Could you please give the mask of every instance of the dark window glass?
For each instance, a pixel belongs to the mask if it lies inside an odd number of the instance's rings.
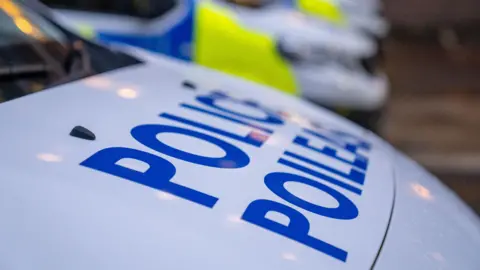
[[[174,8],[178,0],[42,0],[42,2],[51,7],[64,9],[95,12],[115,14],[146,18],[155,18],[163,15]]]
[[[0,0],[0,102],[6,101],[46,89],[52,86],[123,67],[140,63],[140,61],[128,55],[110,50],[106,48],[81,39],[59,27],[45,18],[14,1],[6,0]]]

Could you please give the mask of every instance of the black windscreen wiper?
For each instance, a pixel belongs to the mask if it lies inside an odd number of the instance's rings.
[[[88,74],[92,72],[91,62],[91,58],[89,53],[82,41],[77,40],[72,42],[68,46],[68,50],[67,55],[63,63],[64,68],[66,73],[69,74],[75,73]],[[75,65],[79,61],[80,67]]]

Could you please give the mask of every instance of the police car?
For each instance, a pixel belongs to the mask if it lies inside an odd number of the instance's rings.
[[[377,62],[383,59],[383,45],[391,26],[383,16],[383,7],[381,2],[377,0],[292,0],[293,7],[319,20],[333,23],[339,26],[352,28],[358,30],[372,38],[378,44],[378,52],[374,60]]]
[[[132,47],[114,51],[84,40],[64,30],[15,1],[3,0],[0,4],[1,105],[0,162],[0,267],[6,270],[42,269],[55,270],[74,269],[276,269],[479,269],[480,221],[466,205],[429,173],[373,134],[327,111],[269,88],[183,62],[166,58]]]
[[[358,30],[367,34],[377,39],[382,39],[388,34],[389,25],[381,15],[382,8],[379,2],[367,0],[225,0],[239,5],[254,8],[260,8],[263,10],[275,10],[287,8],[298,10],[315,18],[325,22],[332,23],[338,26],[345,27]],[[326,24],[321,24],[321,27],[325,27]]]
[[[350,117],[366,127],[373,129],[377,128],[378,116],[382,110],[388,95],[388,82],[385,75],[376,71],[371,60],[375,57],[377,45],[364,35],[345,29],[341,30],[331,26],[321,28],[308,23],[308,17],[289,9],[258,11],[231,5],[225,1],[175,0],[107,1],[103,0],[85,1],[42,0],[55,9],[54,13],[58,21],[74,30],[107,43],[123,43],[140,47],[155,52],[159,52],[183,60],[196,63],[276,88],[290,94],[301,96],[321,105],[348,111]]]

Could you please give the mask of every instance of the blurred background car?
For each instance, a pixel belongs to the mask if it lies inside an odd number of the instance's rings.
[[[379,47],[370,37],[352,29],[339,27],[332,24],[320,24],[306,16],[289,8],[282,8],[254,10],[222,1],[164,0],[122,1],[112,2],[107,0],[95,1],[79,1],[45,0],[44,3],[54,8],[56,17],[65,25],[103,42],[121,42],[196,63],[274,87],[288,93],[300,96],[315,103],[340,112],[365,127],[375,131],[388,95],[388,81],[386,76],[375,67],[374,59]]]
[[[366,34],[379,42],[385,38],[388,32],[388,24],[386,20],[382,15],[383,8],[380,2],[373,0],[307,0],[227,0],[227,1],[238,5],[265,10],[274,9],[290,8],[300,11],[321,21],[343,27],[357,30]]]

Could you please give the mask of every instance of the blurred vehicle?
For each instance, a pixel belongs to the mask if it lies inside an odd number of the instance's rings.
[[[385,18],[382,17],[382,9],[381,2],[374,0],[222,0],[242,6],[259,9],[276,11],[288,8],[293,8],[322,21],[341,27],[346,28],[353,29],[364,33],[378,42],[385,38],[388,32],[389,26]],[[310,24],[316,24],[313,20]],[[325,23],[320,26],[324,27]]]
[[[108,43],[119,42],[140,47],[154,52],[158,52],[187,61],[196,63],[276,88],[288,93],[300,96],[321,105],[343,111],[348,111],[348,116],[368,128],[375,129],[377,121],[388,94],[388,85],[386,77],[376,71],[372,61],[377,50],[376,45],[363,35],[347,30],[339,30],[332,26],[321,28],[315,27],[307,23],[307,17],[286,8],[281,12],[267,13],[232,7],[223,2],[211,1],[173,0],[132,1],[128,0],[112,2],[108,0],[82,1],[44,0],[43,2],[55,8],[55,15],[63,24],[88,36]]]
[[[42,11],[35,12],[15,1],[3,0],[0,4],[0,91],[3,101],[0,105],[0,148],[3,152],[0,156],[0,266],[4,270],[167,269],[171,270],[194,269],[313,269],[476,269],[480,263],[480,221],[467,206],[430,174],[373,134],[332,113],[269,88],[194,65],[125,45],[115,45],[115,51],[83,39],[57,25]]]
[[[298,9],[306,13],[321,19],[325,19],[338,24],[360,30],[377,39],[382,39],[387,35],[389,26],[385,18],[382,17],[380,2],[367,0],[342,0],[338,1],[332,0],[296,0]],[[328,13],[337,14],[336,16],[328,16]]]

